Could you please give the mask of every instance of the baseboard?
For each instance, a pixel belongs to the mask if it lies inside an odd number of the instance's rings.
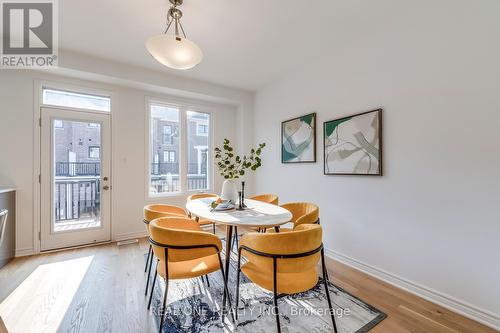
[[[127,240],[135,238],[140,238],[147,237],[147,233],[144,229],[144,231],[138,232],[134,232],[124,233],[118,234],[114,236],[113,241],[117,241],[115,242]]]
[[[385,282],[407,291],[415,295],[446,308],[485,325],[500,331],[500,315],[496,314],[455,298],[432,289],[418,284],[373,266],[369,265],[330,249],[325,249],[327,256],[342,263],[354,268]]]
[[[25,256],[34,255],[35,253],[34,249],[32,247],[30,248],[16,249],[15,253],[15,257],[21,257]]]

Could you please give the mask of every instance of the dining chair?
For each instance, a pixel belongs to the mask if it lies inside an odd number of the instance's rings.
[[[294,229],[298,226],[302,224],[320,224],[319,213],[319,207],[313,203],[303,202],[294,202],[281,205],[281,207],[286,209],[291,212],[292,216],[291,223],[293,225],[291,229],[287,228],[279,228],[284,231]]]
[[[273,194],[262,194],[251,197],[250,198],[250,199],[267,203],[275,205],[278,205],[279,203],[279,199],[277,195]],[[261,227],[252,229],[258,232],[266,232],[266,229],[264,228],[259,228]]]
[[[337,329],[328,286],[328,276],[325,264],[322,240],[322,229],[320,225],[310,224],[300,224],[293,231],[281,233],[262,233],[250,232],[241,237],[238,253],[236,293],[236,320],[238,313],[240,279],[241,271],[252,282],[265,289],[273,292],[274,310],[278,332],[281,332],[280,320],[278,310],[278,299],[284,296],[307,291],[315,287],[318,282],[317,264],[321,258],[323,283],[325,288],[328,304],[333,325],[333,331],[337,333]],[[241,267],[241,259],[242,255],[248,260]]]
[[[197,193],[189,196],[187,199],[188,202],[196,199],[209,198],[219,198],[219,195],[211,193]],[[213,234],[216,234],[216,227],[215,223],[206,219],[195,217],[195,220],[201,225],[207,225],[211,224],[212,226]]]
[[[162,204],[151,204],[144,207],[143,212],[143,221],[146,227],[148,238],[150,235],[149,225],[152,220],[157,218],[164,217],[187,217],[186,211],[181,207],[176,206],[172,205]],[[151,268],[153,260],[153,255],[152,246],[153,245],[149,244],[148,254],[147,258],[144,272],[148,271],[147,281],[146,282],[145,295],[147,295],[151,272]]]
[[[220,239],[215,235],[211,233],[202,231],[200,225],[192,219],[179,217],[166,217],[153,220],[150,224],[150,236],[149,240],[153,248],[154,253],[157,258],[157,262],[148,305],[148,311],[150,308],[156,279],[159,274],[165,281],[165,289],[159,331],[161,332],[164,320],[164,316],[169,284],[169,280],[178,279],[184,279],[200,277],[219,270],[221,271],[225,291],[229,296],[221,258],[222,244]],[[222,304],[222,319],[226,309],[225,304]],[[234,318],[229,297],[229,311]]]
[[[268,203],[276,205],[278,205],[279,199],[277,195],[273,194],[260,194],[262,195],[258,195],[251,197],[250,198],[250,199]]]

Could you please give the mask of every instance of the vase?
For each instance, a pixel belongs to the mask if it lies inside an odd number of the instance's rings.
[[[228,200],[235,204],[238,200],[238,194],[237,187],[235,181],[231,179],[228,179],[224,181],[222,188],[221,198],[224,200]]]

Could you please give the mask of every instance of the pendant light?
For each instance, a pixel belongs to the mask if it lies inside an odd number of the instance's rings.
[[[157,61],[166,66],[175,69],[184,70],[192,68],[199,64],[202,60],[203,54],[200,48],[193,42],[187,39],[180,20],[183,14],[181,10],[176,7],[181,6],[184,0],[169,0],[172,5],[168,12],[167,19],[167,27],[164,33],[159,35],[153,36],[148,39],[146,43],[146,47],[149,52]],[[172,24],[174,27],[174,34],[167,34]]]

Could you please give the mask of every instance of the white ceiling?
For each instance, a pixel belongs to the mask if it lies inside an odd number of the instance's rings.
[[[381,56],[386,52],[385,43],[398,44],[406,39],[416,45],[444,29],[454,39],[453,31],[482,11],[480,4],[466,0],[301,0],[184,0],[182,21],[188,37],[199,45],[204,53],[204,61],[194,69],[183,71],[170,70],[156,62],[145,49],[145,42],[148,37],[162,32],[165,28],[166,11],[169,7],[168,0],[59,0],[60,22],[60,48],[177,75],[253,91],[295,69],[315,62],[319,57],[335,59],[338,54],[354,43],[360,46],[356,49],[367,56],[377,53]],[[498,0],[483,0],[492,6]],[[422,31],[429,31],[425,37]]]
[[[255,90],[297,66],[303,66],[325,52],[334,52],[335,48],[362,34],[370,33],[380,22],[379,17],[387,12],[383,5],[395,1],[329,0],[312,0],[306,1],[288,0],[186,0],[181,8],[184,12],[183,22],[188,38],[196,42],[204,51],[204,61],[197,67],[187,71],[173,71],[157,63],[147,52],[144,45],[149,36],[160,33],[165,27],[165,14],[168,7],[168,0],[59,0],[60,22],[60,48],[126,63],[197,79],[249,90]]]

